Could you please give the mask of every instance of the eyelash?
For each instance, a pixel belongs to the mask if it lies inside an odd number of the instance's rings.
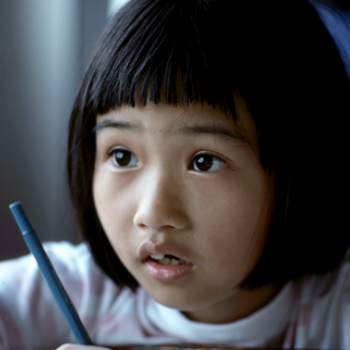
[[[201,153],[194,156],[190,164],[190,170],[194,170],[200,172],[214,172],[220,169],[225,166],[227,162],[217,156],[210,153]],[[134,167],[138,165],[138,161],[135,155],[130,151],[126,149],[122,148],[116,148],[111,150],[108,154],[108,156],[113,158],[112,160],[115,166],[119,168],[125,168]],[[119,163],[116,158],[119,153],[119,160],[123,160],[123,153],[128,155],[124,165]],[[130,162],[134,162],[130,167]],[[213,166],[216,167],[214,170],[212,170]],[[202,169],[199,168],[202,167]]]

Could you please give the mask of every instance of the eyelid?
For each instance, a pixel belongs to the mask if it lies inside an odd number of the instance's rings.
[[[193,157],[193,160],[196,156],[203,155],[209,155],[219,159],[220,160],[226,163],[230,162],[227,159],[221,155],[217,154],[219,153],[208,151],[200,151],[196,153],[195,153]]]
[[[113,155],[116,151],[120,150],[124,150],[129,152],[132,153],[128,148],[121,146],[116,146],[112,148],[107,152],[107,153],[109,157]]]

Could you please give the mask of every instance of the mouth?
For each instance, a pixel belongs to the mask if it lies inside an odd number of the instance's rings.
[[[154,280],[165,282],[172,282],[183,278],[193,269],[194,265],[188,261],[173,247],[165,243],[155,243],[148,241],[141,245],[141,247],[139,256],[142,263],[145,267],[146,273]]]
[[[146,241],[141,244],[139,251],[139,257],[142,262],[144,262],[148,260],[152,260],[158,263],[165,265],[176,265],[190,263],[182,253],[181,250],[168,243],[164,242],[157,242],[155,243],[151,241]]]
[[[172,255],[164,254],[150,254],[149,257],[149,259],[154,261],[162,265],[177,265],[190,264],[190,262]]]

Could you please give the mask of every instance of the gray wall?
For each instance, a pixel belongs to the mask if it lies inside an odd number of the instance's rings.
[[[67,133],[69,116],[83,73],[92,50],[107,20],[107,0],[0,0],[0,235],[0,259],[10,258],[28,252],[8,208],[9,203],[20,200],[38,234],[43,241],[65,239],[77,243],[80,239],[73,225],[74,220],[67,190],[65,168]]]

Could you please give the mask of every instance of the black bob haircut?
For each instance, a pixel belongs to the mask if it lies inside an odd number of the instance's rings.
[[[241,284],[241,288],[254,289],[270,283],[282,285],[288,281],[309,274],[320,274],[336,269],[349,246],[349,225],[348,221],[349,197],[348,140],[347,120],[350,116],[350,98],[349,80],[333,40],[313,7],[306,0],[229,0],[131,0],[111,20],[97,48],[75,103],[70,122],[68,161],[69,186],[81,231],[89,243],[93,254],[100,267],[120,286],[138,287],[138,283],[123,266],[107,239],[95,210],[92,192],[95,148],[94,128],[97,114],[103,114],[122,105],[146,105],[147,101],[174,105],[201,104],[206,103],[225,112],[227,116],[236,120],[234,95],[239,94],[246,102],[257,127],[262,166],[268,172],[273,171],[277,184],[276,207],[265,250],[254,269]]]

